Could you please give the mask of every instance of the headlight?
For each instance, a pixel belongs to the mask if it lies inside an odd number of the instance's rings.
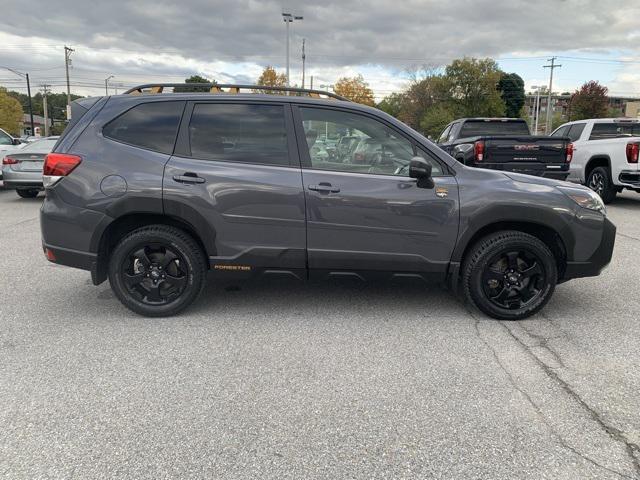
[[[556,187],[575,202],[575,203],[584,208],[600,212],[606,215],[606,208],[602,200],[598,194],[591,190],[586,188],[580,188],[560,186],[561,187]]]

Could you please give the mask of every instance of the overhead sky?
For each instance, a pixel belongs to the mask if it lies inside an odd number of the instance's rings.
[[[611,94],[640,97],[640,0],[361,0],[328,0],[309,2],[288,2],[265,0],[185,0],[181,2],[157,0],[102,1],[82,0],[31,0],[27,3],[4,0],[0,25],[0,65],[31,74],[34,92],[40,84],[49,83],[54,91],[64,91],[64,44],[73,47],[71,76],[72,92],[85,95],[104,95],[104,79],[110,76],[110,91],[152,81],[179,81],[195,73],[225,83],[254,83],[266,64],[285,71],[285,25],[281,16],[283,9],[305,18],[291,25],[291,83],[301,84],[301,42],[305,37],[307,58],[306,84],[313,75],[315,87],[333,84],[340,77],[362,73],[379,99],[407,84],[412,72],[421,67],[439,68],[456,58],[467,56],[496,58],[503,70],[520,74],[528,86],[548,84],[547,58],[555,54],[562,67],[555,70],[554,91],[571,91],[587,80],[598,80],[609,88]],[[0,86],[26,91],[22,78],[0,68]]]

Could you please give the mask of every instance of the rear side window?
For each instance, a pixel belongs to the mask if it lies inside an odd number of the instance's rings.
[[[586,124],[584,123],[580,123],[576,124],[573,124],[570,129],[568,133],[569,138],[574,142],[578,140],[581,136]]]
[[[480,120],[469,120],[464,122],[459,137],[462,138],[488,135],[492,136],[509,135],[530,135],[526,122],[522,121]]]
[[[171,102],[156,102],[141,104],[129,110],[106,125],[103,130],[104,136],[127,144],[167,154],[172,154],[181,117],[185,102]]]
[[[598,123],[594,124],[590,135],[589,140],[595,140],[612,138],[634,136],[640,136],[640,123],[620,123],[612,122],[610,123]]]
[[[237,104],[230,103],[195,104],[189,127],[189,134],[192,158],[208,160],[242,162],[286,166],[290,164],[287,143],[284,109],[282,105]]]

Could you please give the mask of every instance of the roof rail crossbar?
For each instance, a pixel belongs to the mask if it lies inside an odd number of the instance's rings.
[[[282,94],[288,93],[299,94],[303,94],[315,98],[327,97],[333,99],[344,101],[351,101],[344,97],[330,92],[321,90],[307,89],[293,87],[277,86],[247,85],[205,83],[151,83],[136,86],[124,92],[124,94],[137,95],[144,93],[144,89],[149,91],[146,93],[159,94],[163,92],[165,88],[182,87],[205,87],[209,89],[209,93],[231,93],[235,94],[240,93],[240,90],[267,91],[273,91]],[[223,89],[229,89],[225,92]]]

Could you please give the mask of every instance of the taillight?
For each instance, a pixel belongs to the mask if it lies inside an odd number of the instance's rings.
[[[484,141],[476,141],[474,145],[474,152],[475,160],[479,162],[483,161],[484,157],[485,145]]]
[[[566,163],[571,163],[573,156],[574,151],[574,147],[573,143],[568,143],[566,147]]]
[[[19,161],[15,159],[8,156],[7,156],[3,158],[2,164],[5,165],[13,165],[19,163]]]
[[[638,163],[639,156],[640,152],[640,144],[638,143],[628,143],[626,146],[626,152],[627,162],[630,163]]]
[[[74,155],[56,153],[49,153],[45,158],[43,173],[43,183],[45,187],[51,186],[58,182],[61,178],[70,174],[81,162],[81,157]]]

